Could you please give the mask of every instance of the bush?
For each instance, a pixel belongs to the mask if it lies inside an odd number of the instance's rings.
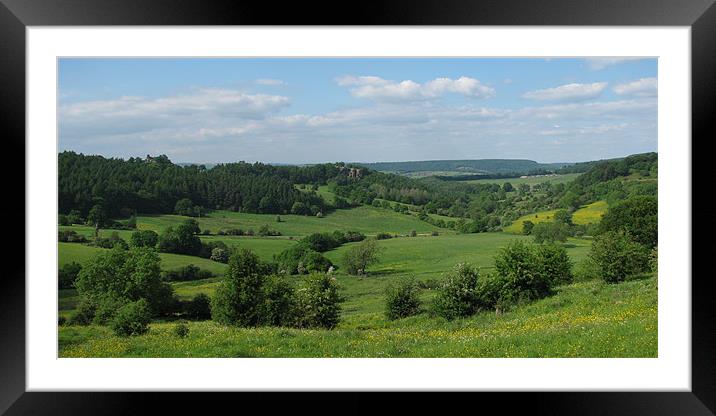
[[[278,269],[284,271],[289,274],[302,274],[312,272],[325,272],[333,265],[331,261],[319,253],[302,244],[298,244],[284,251],[274,258],[278,264]]]
[[[431,234],[431,236],[439,236],[439,232],[437,231],[432,231]]]
[[[367,267],[378,262],[381,249],[375,240],[366,240],[362,242],[346,251],[343,257],[343,264],[349,274],[356,275],[365,274]]]
[[[503,283],[499,299],[506,303],[511,303],[542,298],[550,294],[553,283],[553,277],[546,273],[547,266],[543,265],[540,253],[532,245],[528,245],[520,241],[515,241],[499,251],[495,259],[495,266],[497,277]],[[554,265],[550,263],[550,268],[559,262],[560,254],[554,254],[548,251],[553,258]],[[563,266],[557,265],[556,269],[561,271]]]
[[[574,281],[586,281],[595,279],[600,278],[600,273],[599,268],[595,261],[592,258],[588,257],[575,264],[574,271]]]
[[[410,233],[410,237],[415,237],[417,236],[417,232],[414,230],[413,229]]]
[[[165,281],[189,281],[205,279],[213,277],[213,273],[207,270],[203,270],[193,264],[189,264],[178,269],[163,272],[162,276]]]
[[[58,326],[63,326],[65,325],[67,321],[65,317],[63,316],[59,316],[58,319]]]
[[[522,223],[522,234],[525,235],[529,235],[532,233],[535,224],[531,221],[527,220]]]
[[[186,322],[180,322],[175,325],[173,329],[173,333],[178,337],[181,338],[185,338],[189,333],[189,328]]]
[[[655,247],[651,250],[649,262],[649,267],[651,272],[656,273],[658,272],[658,249],[659,248]]]
[[[558,242],[566,242],[568,237],[570,234],[569,226],[567,224],[560,222],[543,222],[537,224],[532,227],[531,234],[537,243],[551,242],[549,243]]]
[[[286,280],[279,276],[268,276],[264,284],[264,297],[265,301],[262,321],[264,325],[277,326],[289,326],[294,323],[294,319],[296,304],[295,293],[292,286]]]
[[[605,282],[610,283],[617,283],[623,281],[629,276],[644,272],[649,270],[650,250],[645,246],[632,240],[629,234],[621,231],[617,232],[609,231],[595,237],[589,256],[595,262],[598,267],[599,273]]]
[[[228,263],[229,258],[229,254],[228,250],[218,247],[216,247],[212,249],[210,259],[211,260],[223,263]]]
[[[632,240],[649,248],[656,247],[658,239],[658,202],[655,196],[634,196],[610,206],[607,212],[602,218],[599,224],[599,229],[600,233],[605,233],[610,231],[615,232],[621,231],[629,234]]]
[[[341,308],[340,304],[343,300],[339,293],[337,284],[335,278],[327,274],[317,273],[308,276],[301,287],[297,291],[297,304],[296,309],[297,313],[296,322],[296,326],[304,328],[308,328],[317,327],[331,329],[335,327],[339,321]]]
[[[188,317],[192,319],[199,320],[206,320],[211,318],[211,302],[210,297],[203,293],[199,293],[191,300],[185,304],[185,312]]]
[[[96,309],[96,305],[90,301],[86,299],[81,298],[77,310],[70,316],[69,323],[73,325],[80,325],[85,326],[91,324],[94,318]]]
[[[265,224],[259,228],[258,235],[263,237],[268,236],[280,236],[281,234],[279,231],[270,229],[268,225]]]
[[[95,309],[94,317],[91,323],[98,325],[104,325],[112,320],[116,314],[119,309],[123,306],[129,302],[123,299],[117,299],[108,297],[99,301]]]
[[[58,283],[60,289],[65,289],[74,287],[74,283],[78,275],[81,270],[81,264],[74,262],[68,263],[59,268],[58,273]]]
[[[119,235],[116,231],[112,232],[110,236],[106,238],[100,237],[96,238],[93,245],[103,248],[112,249],[116,247],[125,250],[129,248],[128,244],[123,240]]]
[[[539,262],[540,272],[546,277],[551,279],[553,285],[561,285],[573,282],[572,263],[564,247],[554,244],[547,244],[536,247],[536,254]]]
[[[90,261],[86,262],[79,273],[75,283],[80,298],[90,304],[97,305],[106,299],[125,300],[129,302],[144,298],[155,314],[165,314],[171,312],[175,306],[172,287],[161,279],[160,258],[155,251],[145,248],[133,248],[129,250],[114,249],[94,256]]]
[[[151,317],[151,311],[148,303],[144,298],[140,300],[126,304],[117,311],[110,325],[115,334],[119,336],[133,336],[145,334],[149,329],[149,325]]]
[[[234,325],[247,327],[260,325],[264,300],[264,293],[263,284],[267,269],[254,253],[246,249],[241,249],[230,256],[228,267],[225,277],[220,283],[212,299],[211,310],[213,319],[219,323],[227,325]]]
[[[450,320],[461,317],[469,316],[475,313],[480,306],[477,290],[477,283],[479,274],[477,270],[468,264],[459,262],[451,273],[448,273],[441,285],[433,302],[433,309],[436,314]]]
[[[330,233],[316,233],[309,235],[301,240],[300,243],[306,246],[312,250],[319,252],[324,252],[340,246],[342,243],[334,234]]]
[[[393,238],[393,235],[389,234],[391,233],[379,232],[381,233],[377,233],[375,237],[376,240],[380,240]]]
[[[130,245],[134,247],[147,247],[152,248],[156,246],[158,241],[159,236],[156,232],[149,230],[139,230],[132,233],[130,239]]]
[[[87,241],[86,236],[79,234],[73,230],[60,230],[58,233],[58,242],[62,242],[83,243]]]
[[[67,226],[71,225],[71,223],[67,216],[63,214],[59,214],[58,217],[58,224],[62,226]]]
[[[395,286],[389,286],[386,291],[386,317],[391,320],[403,318],[420,313],[421,307],[421,303],[418,294],[419,288],[413,279],[409,279],[401,282]]]

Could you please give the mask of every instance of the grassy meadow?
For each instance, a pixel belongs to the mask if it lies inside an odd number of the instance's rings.
[[[265,262],[310,233],[355,230],[370,236],[385,232],[401,236],[377,241],[381,251],[380,262],[370,268],[368,276],[350,276],[342,270],[342,257],[355,243],[346,244],[323,254],[340,267],[335,275],[344,298],[339,326],[333,330],[278,328],[237,328],[221,326],[212,321],[191,321],[187,338],[179,338],[172,333],[175,323],[170,320],[154,321],[147,335],[125,338],[116,336],[105,326],[59,326],[59,353],[61,357],[653,357],[657,355],[657,292],[655,276],[616,285],[608,285],[598,280],[578,282],[559,287],[555,295],[502,313],[483,312],[468,318],[448,321],[425,312],[417,316],[391,321],[385,317],[385,290],[397,279],[410,275],[423,284],[419,295],[425,308],[435,295],[434,287],[455,264],[468,261],[486,274],[494,268],[494,255],[503,247],[515,240],[532,241],[531,237],[521,235],[522,220],[550,221],[555,211],[545,211],[521,217],[502,232],[462,234],[432,226],[413,215],[400,214],[387,209],[363,206],[329,213],[323,218],[282,214],[280,223],[275,216],[219,211],[197,219],[202,230],[209,229],[213,235],[200,237],[204,242],[220,240],[230,246],[250,248]],[[162,270],[171,270],[191,264],[210,271],[217,277],[201,280],[171,283],[178,298],[187,301],[200,293],[213,294],[227,265],[198,257],[161,253]],[[59,263],[64,264],[73,261],[83,263],[104,249],[76,243],[59,243]],[[136,228],[160,232],[188,218],[175,215],[139,215]],[[217,231],[233,228],[258,230],[264,223],[283,234],[275,237],[215,235]],[[581,223],[597,221],[606,209],[606,202],[600,201],[574,212],[574,222]],[[571,238],[564,244],[573,264],[585,259],[592,240]],[[79,300],[75,289],[64,289],[59,292],[59,315],[67,318],[74,312]],[[59,229],[72,229],[89,237],[94,234],[94,228],[75,225]],[[120,237],[128,241],[131,231],[117,231]],[[114,231],[101,229],[100,235],[106,236]],[[419,234],[415,238],[407,236],[413,229]],[[294,284],[302,278],[294,276],[289,278]]]

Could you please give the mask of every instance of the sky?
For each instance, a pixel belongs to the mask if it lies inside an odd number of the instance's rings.
[[[58,102],[59,149],[120,158],[165,154],[174,162],[223,163],[240,161],[274,163],[364,162],[500,158],[534,160],[540,162],[575,162],[610,158],[657,150],[657,58],[253,58],[131,59],[63,58],[59,59]]]

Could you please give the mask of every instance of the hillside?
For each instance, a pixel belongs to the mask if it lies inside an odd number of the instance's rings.
[[[478,159],[476,160],[440,160],[418,161],[394,162],[360,163],[360,165],[383,172],[400,173],[423,172],[453,172],[481,174],[500,174],[525,173],[542,170],[553,170],[571,165],[570,163],[539,163],[531,160],[515,159]]]

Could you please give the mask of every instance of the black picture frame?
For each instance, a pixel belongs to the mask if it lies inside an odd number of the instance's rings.
[[[14,236],[11,246],[5,252],[8,259],[25,258],[24,232],[24,224],[17,220],[18,212],[24,212],[25,185],[16,179],[25,172],[25,26],[176,25],[451,25],[687,26],[691,28],[692,84],[692,156],[708,157],[708,152],[693,152],[693,146],[715,138],[713,116],[716,106],[716,7],[713,0],[609,0],[487,1],[445,0],[420,3],[404,0],[359,3],[288,2],[280,5],[268,2],[180,0],[0,0],[0,121],[6,161],[15,160],[11,183],[4,183],[17,203],[5,206],[5,216]],[[486,411],[496,403],[503,413],[606,415],[703,415],[716,414],[716,311],[710,289],[711,273],[698,274],[693,267],[692,291],[692,391],[680,393],[667,392],[531,393],[482,393],[467,400],[480,405],[474,411]],[[12,261],[4,267],[0,296],[0,413],[15,414],[129,414],[144,409],[145,393],[25,393],[25,262]],[[215,406],[217,399],[185,394],[159,397],[166,406],[161,413],[190,411],[196,406]],[[413,395],[409,400],[393,400],[385,409],[427,408],[442,403],[442,411],[449,411],[454,401],[441,401],[430,395]],[[362,393],[347,393],[330,397],[343,408],[360,411],[374,408],[374,397]],[[692,222],[714,212],[703,193],[692,192]],[[708,164],[692,158],[692,190],[703,189],[710,177],[706,171]],[[713,247],[713,243],[697,243],[692,232],[692,268],[698,258]],[[295,398],[281,401],[270,400],[271,406],[290,408],[296,404]]]

